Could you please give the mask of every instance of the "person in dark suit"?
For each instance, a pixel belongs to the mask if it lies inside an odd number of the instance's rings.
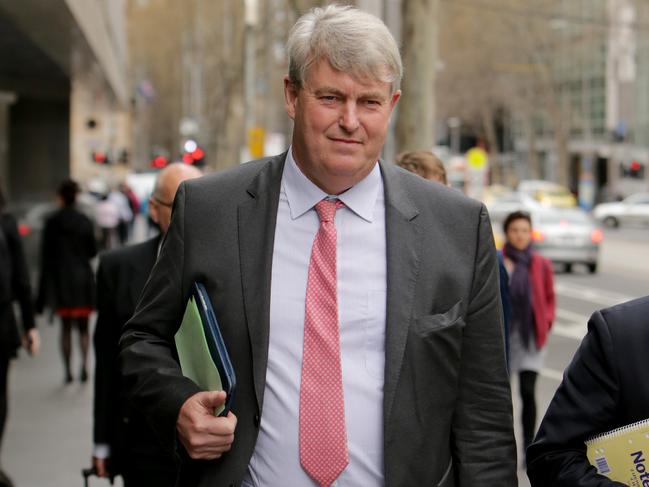
[[[75,203],[80,188],[75,181],[68,179],[59,184],[58,197],[60,208],[46,219],[41,245],[40,279],[36,310],[40,314],[47,306],[61,318],[62,325],[61,338],[61,349],[64,366],[64,383],[69,384],[73,379],[71,368],[72,338],[72,329],[76,327],[79,333],[81,355],[80,380],[85,383],[88,377],[87,368],[87,358],[89,346],[89,334],[88,325],[89,317],[94,308],[94,277],[90,262],[97,252],[93,223],[88,217],[76,208]]]
[[[96,359],[94,409],[94,439],[93,464],[99,477],[122,475],[126,487],[153,485],[160,487],[175,485],[176,470],[174,454],[164,450],[154,436],[144,417],[129,407],[122,388],[118,361],[119,339],[124,325],[132,315],[143,287],[156,260],[161,242],[169,227],[171,216],[171,205],[179,184],[184,180],[201,176],[201,172],[198,168],[180,163],[175,163],[168,166],[159,173],[149,202],[150,216],[160,230],[160,234],[142,243],[102,253],[97,273],[97,320],[94,337],[94,343]]]
[[[37,354],[40,348],[40,336],[35,325],[34,314],[29,274],[22,243],[15,218],[10,214],[5,212],[5,198],[0,188],[0,444],[2,440],[7,417],[8,395],[8,377],[10,360],[16,357],[17,351],[22,343],[31,355]],[[14,300],[19,303],[21,312],[22,330],[19,330],[13,306]],[[0,469],[0,487],[9,487],[13,484],[4,471]]]
[[[585,441],[593,436],[646,419],[649,415],[649,387],[643,376],[649,368],[649,355],[646,350],[649,343],[649,328],[647,320],[649,313],[649,296],[637,299],[595,312],[588,322],[588,332],[564,373],[564,377],[551,402],[534,441],[527,450],[527,473],[533,487],[612,487],[625,485],[598,474],[596,469],[587,459]]]
[[[351,7],[331,5],[311,11],[299,19],[288,38],[289,72],[284,81],[286,109],[294,124],[291,148],[284,154],[243,164],[231,170],[182,183],[176,196],[171,226],[133,318],[127,323],[121,341],[122,372],[132,401],[150,421],[161,441],[183,456],[178,486],[376,486],[515,486],[517,481],[510,389],[506,370],[496,257],[489,218],[483,205],[453,190],[378,160],[393,109],[400,95],[401,62],[397,44],[380,19]],[[174,343],[191,288],[197,280],[206,287],[237,375],[237,392],[229,415],[215,418],[212,411],[226,399],[223,391],[204,391],[181,374]]]

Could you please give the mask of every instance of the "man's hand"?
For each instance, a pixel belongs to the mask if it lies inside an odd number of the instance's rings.
[[[105,478],[109,476],[108,463],[109,465],[109,458],[98,458],[93,456],[92,459],[93,465],[96,470],[96,476]]]
[[[40,349],[40,336],[36,328],[32,328],[26,332],[22,340],[24,348],[32,355],[37,355]]]
[[[222,391],[198,392],[185,401],[180,410],[177,423],[177,430],[181,442],[192,459],[201,459],[206,460],[220,458],[223,453],[229,451],[233,442],[237,419],[235,415],[230,411],[226,417],[214,417],[213,410],[224,403],[226,399],[226,393]]]

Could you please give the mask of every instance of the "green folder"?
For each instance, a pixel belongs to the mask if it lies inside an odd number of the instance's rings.
[[[222,381],[217,367],[213,360],[208,344],[200,312],[193,294],[188,301],[181,325],[175,336],[175,342],[183,375],[194,381],[202,389],[208,391],[216,391],[223,390]],[[225,410],[225,404],[214,410],[214,416],[220,415]]]

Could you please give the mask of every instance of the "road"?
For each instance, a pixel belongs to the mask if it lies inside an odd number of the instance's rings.
[[[63,370],[58,353],[58,326],[50,326],[41,318],[39,325],[43,339],[43,351],[38,357],[31,359],[24,354],[14,363],[10,378],[11,399],[8,424],[2,451],[2,466],[13,478],[17,487],[71,487],[83,485],[79,470],[89,465],[91,444],[92,386],[76,382],[69,386],[63,386]],[[587,319],[594,310],[649,293],[649,229],[607,230],[601,253],[600,272],[596,275],[590,275],[578,268],[570,275],[558,273],[556,279],[558,298],[558,318],[549,341],[547,363],[538,384],[539,416],[543,414],[560,380],[564,368],[569,362],[586,330]],[[107,486],[109,482],[93,479],[92,486]],[[520,487],[529,485],[521,469]],[[518,407],[515,382],[513,392],[516,411]],[[115,485],[121,486],[121,481],[116,481]]]
[[[572,274],[564,274],[558,267],[555,279],[555,285],[557,296],[557,318],[547,345],[548,351],[545,367],[537,384],[537,407],[540,421],[562,377],[563,371],[569,363],[586,331],[588,318],[595,310],[649,294],[649,229],[644,228],[606,230],[600,254],[600,271],[595,275],[589,275],[585,269],[576,268]],[[517,437],[520,441],[518,410],[520,404],[517,399],[517,389],[514,381],[512,385],[516,417]],[[519,487],[528,487],[529,483],[522,469],[519,473]]]

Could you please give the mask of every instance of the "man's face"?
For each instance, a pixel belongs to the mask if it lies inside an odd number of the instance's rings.
[[[159,194],[154,193],[149,200],[149,210],[151,218],[158,226],[162,235],[165,235],[170,225],[173,202],[173,195],[169,198],[168,198],[170,191],[160,191]]]
[[[165,169],[160,173],[156,188],[149,200],[150,215],[152,220],[159,226],[162,235],[166,234],[170,225],[171,221],[173,201],[179,186],[185,180],[196,178],[201,176],[200,170],[192,166],[173,164]]]
[[[391,93],[390,83],[374,80],[356,80],[346,73],[336,70],[325,60],[320,60],[309,69],[303,87],[298,89],[285,77],[285,96],[287,113],[294,121],[293,140],[293,154],[299,167],[305,175],[324,191],[330,194],[339,194],[363,179],[372,169],[379,157],[386,135],[392,110],[400,96],[400,92]]]

